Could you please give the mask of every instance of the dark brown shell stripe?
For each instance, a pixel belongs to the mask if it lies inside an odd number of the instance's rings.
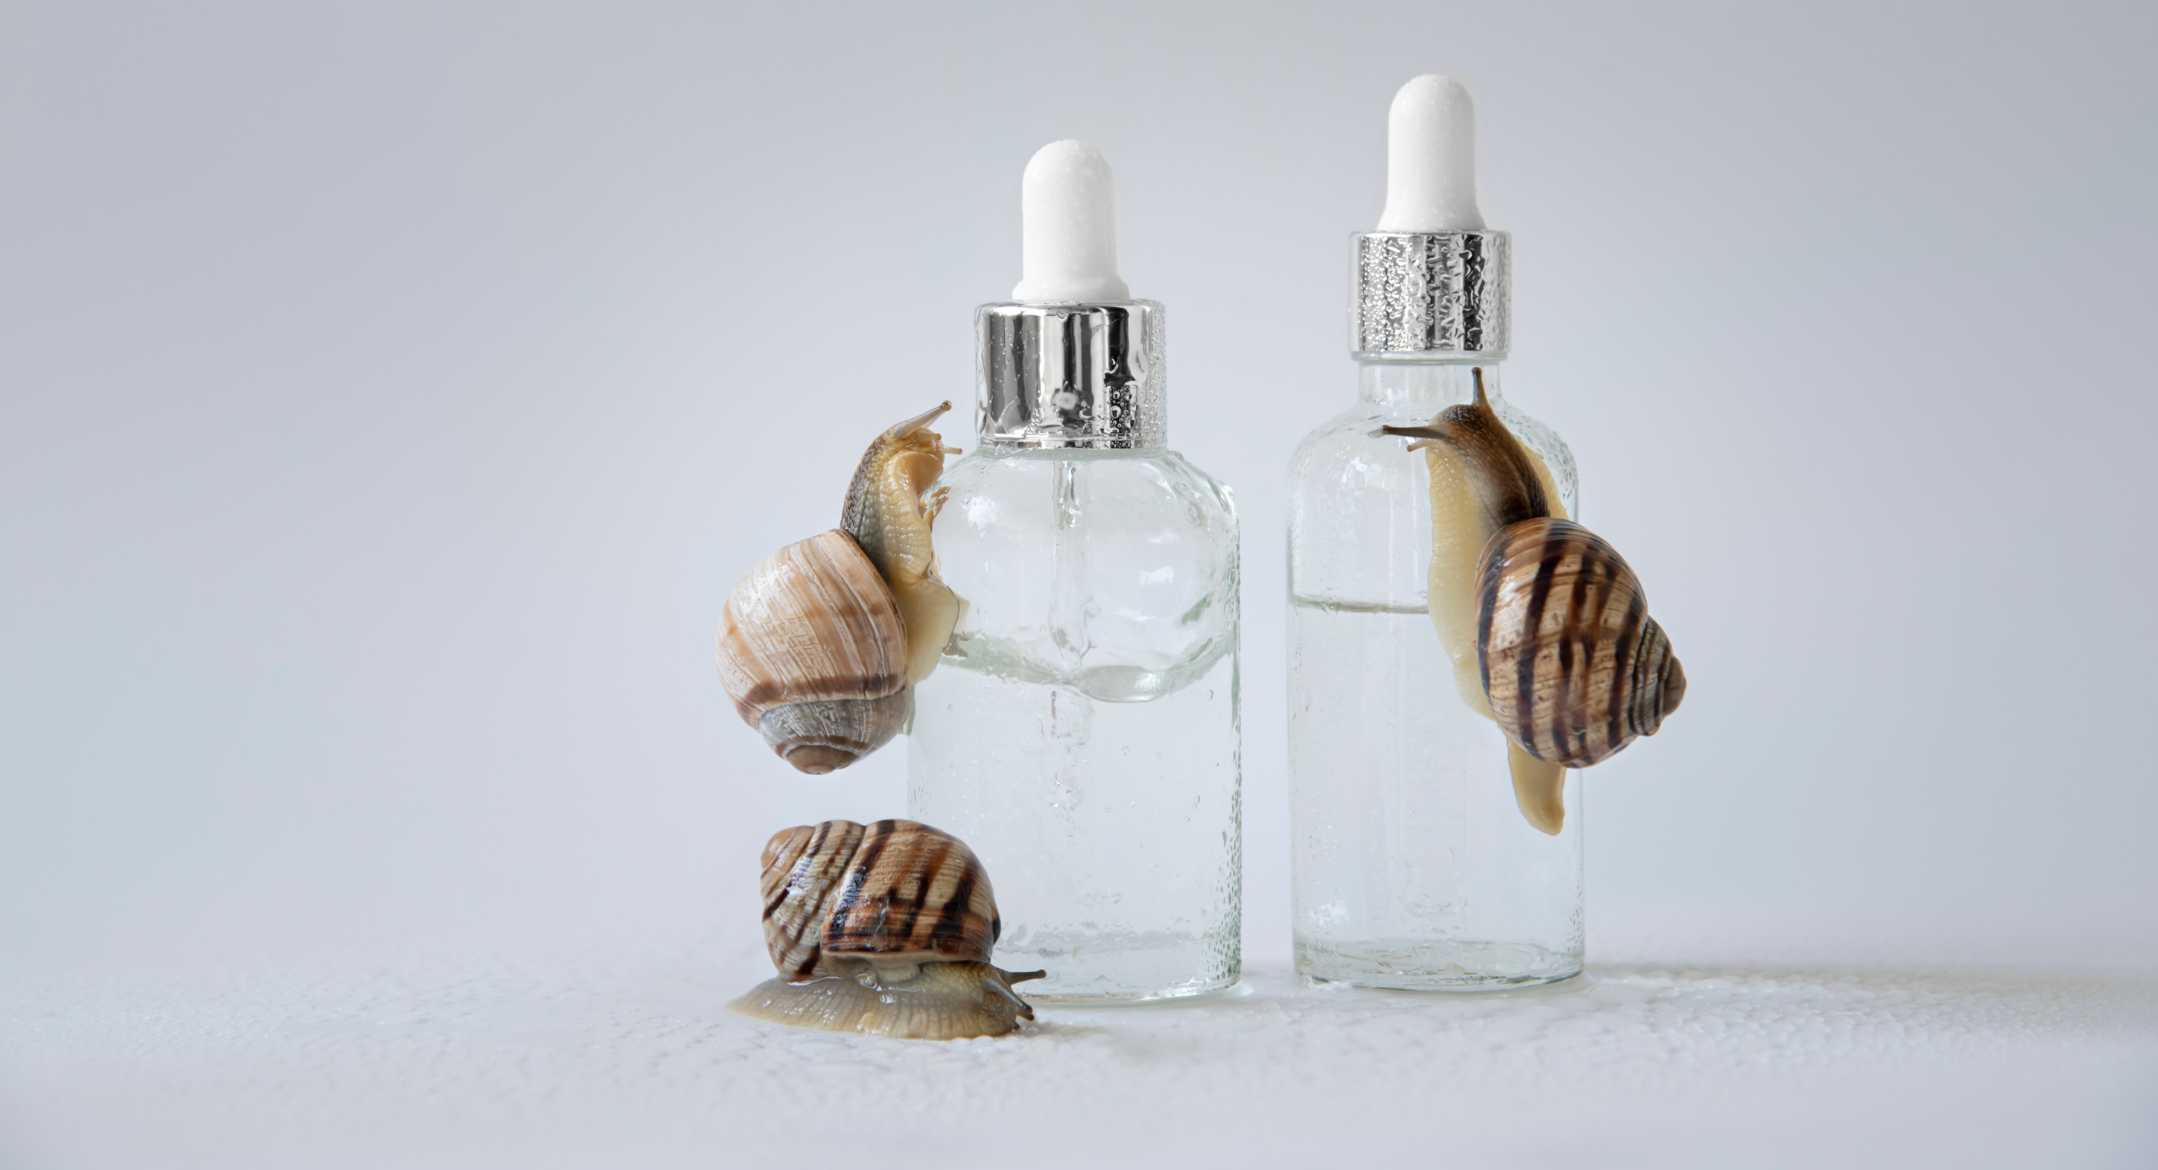
[[[1560,519],[1515,524],[1494,539],[1479,584],[1478,664],[1493,711],[1532,755],[1574,767],[1588,767],[1656,726],[1656,718],[1641,718],[1642,706],[1657,707],[1654,660],[1669,656],[1667,645],[1647,617],[1645,602],[1629,569],[1611,546],[1581,526]],[[1494,673],[1494,661],[1508,668]]]
[[[847,865],[864,833],[863,826],[847,821],[831,821],[816,826],[805,846],[789,867],[765,871],[763,882],[767,912],[764,921],[768,952],[777,970],[792,978],[802,978],[814,971],[821,956],[822,909],[832,897],[835,889],[845,878]],[[809,830],[795,829],[784,832],[797,833]]]
[[[1526,631],[1540,631],[1552,586],[1561,560],[1568,552],[1565,533],[1555,527],[1547,528],[1536,562],[1522,627]],[[1548,750],[1556,753],[1557,745],[1554,730],[1557,703],[1555,697],[1546,706],[1546,718],[1538,719],[1538,702],[1521,703],[1518,720],[1520,738],[1536,755]],[[1545,656],[1540,648],[1538,653],[1520,656],[1516,667],[1518,696],[1538,695],[1538,668]],[[1567,679],[1554,665],[1547,673],[1555,688],[1563,690]]]
[[[811,976],[826,955],[930,955],[951,959],[986,960],[999,929],[992,891],[977,859],[963,843],[931,827],[905,820],[886,820],[866,827],[842,820],[784,830],[766,846],[764,881],[766,943],[776,968],[793,980]]]
[[[1594,701],[1605,690],[1622,689],[1615,685],[1628,655],[1628,645],[1645,614],[1645,603],[1637,588],[1630,585],[1632,575],[1613,549],[1585,529],[1572,526],[1577,536],[1570,541],[1582,571],[1594,571],[1606,582],[1597,606],[1570,614],[1561,638],[1577,640],[1586,664],[1572,692],[1554,697],[1579,731],[1571,745],[1552,744],[1558,758],[1576,761],[1576,766],[1584,766],[1617,750],[1630,738],[1623,727],[1595,719]],[[1618,642],[1607,651],[1599,650],[1611,640],[1603,634],[1616,621],[1620,634]]]
[[[1649,619],[1643,628],[1641,648],[1635,657],[1634,679],[1630,692],[1633,697],[1632,725],[1643,735],[1653,735],[1659,727],[1667,705],[1675,705],[1675,696],[1669,693],[1670,681],[1667,672],[1670,659],[1669,643],[1660,625]]]
[[[1617,627],[1617,640],[1613,654],[1613,676],[1608,688],[1607,716],[1604,741],[1610,751],[1614,751],[1625,742],[1629,728],[1626,718],[1628,698],[1635,687],[1638,674],[1635,661],[1641,625],[1646,619],[1646,601],[1636,592],[1631,595],[1627,608]]]
[[[1511,535],[1503,529],[1493,535],[1486,553],[1478,585],[1477,651],[1481,685],[1487,696],[1492,693],[1491,654],[1492,619],[1497,607],[1497,593],[1505,579],[1504,570],[1511,545]]]
[[[873,856],[866,847],[854,864],[849,886],[826,926],[823,945],[829,953],[934,954],[945,957],[987,960],[994,937],[992,924],[996,917],[993,894],[978,859],[962,842],[933,828],[910,821],[893,821],[883,844]]]
[[[783,878],[791,871],[814,837],[816,831],[806,825],[776,832],[768,841],[760,860],[763,891],[768,902],[783,889]]]
[[[1589,702],[1591,673],[1595,670],[1597,645],[1593,628],[1581,630],[1580,637],[1561,640],[1561,676],[1571,678],[1573,685],[1570,693],[1562,692],[1560,699],[1566,718],[1564,730],[1568,737],[1568,753],[1577,758],[1587,754],[1589,729],[1587,706]],[[1589,559],[1575,578],[1575,591],[1569,603],[1574,614],[1600,614],[1608,601],[1615,576],[1601,560]],[[1579,661],[1579,671],[1574,671],[1571,664]]]

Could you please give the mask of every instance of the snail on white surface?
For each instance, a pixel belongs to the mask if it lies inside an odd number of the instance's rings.
[[[987,874],[965,843],[929,826],[906,820],[883,820],[867,826],[843,820],[781,830],[768,841],[762,856],[763,921],[768,952],[779,974],[734,1002],[738,1009],[767,1020],[802,1026],[908,1038],[947,1039],[1006,1034],[1034,1016],[1032,1008],[1012,990],[1012,984],[1044,976],[1044,972],[1009,973],[988,962],[1002,925]]]
[[[1435,530],[1428,598],[1435,626],[1455,665],[1457,686],[1472,708],[1493,718],[1509,740],[1509,761],[1519,807],[1532,826],[1555,835],[1563,825],[1564,768],[1591,766],[1656,729],[1684,695],[1684,675],[1660,626],[1648,616],[1640,583],[1613,547],[1564,516],[1557,492],[1540,459],[1514,437],[1490,405],[1477,369],[1473,402],[1447,407],[1427,426],[1382,428],[1385,433],[1412,437],[1409,449],[1426,451]]]
[[[937,577],[922,492],[940,475],[948,449],[929,425],[951,408],[948,402],[883,431],[864,454],[846,494],[840,527],[787,546],[754,567],[730,596],[723,611],[717,656],[723,684],[745,722],[758,729],[779,755],[804,773],[820,774],[841,768],[881,746],[906,726],[911,707],[910,687],[933,670],[960,612],[958,599]]]

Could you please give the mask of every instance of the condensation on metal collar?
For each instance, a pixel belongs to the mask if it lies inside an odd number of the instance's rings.
[[[984,305],[976,312],[979,352],[979,432],[983,442],[1032,447],[1151,448],[1164,446],[1166,434],[1163,309],[1157,302],[1143,300],[1117,303],[1033,304],[1003,303]]]

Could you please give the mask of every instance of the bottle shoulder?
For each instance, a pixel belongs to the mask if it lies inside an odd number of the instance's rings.
[[[1236,513],[1232,489],[1174,450],[1163,448],[1128,450],[1004,448],[984,445],[948,464],[934,489],[943,493],[948,503],[969,499],[988,501],[1008,497],[1034,503],[1062,482],[1073,503],[1092,502],[1099,508],[1112,508],[1135,521],[1157,512],[1181,513],[1197,527],[1235,527]]]
[[[1292,489],[1314,481],[1332,485],[1390,486],[1409,472],[1398,458],[1405,444],[1401,438],[1384,434],[1380,427],[1427,424],[1437,411],[1421,407],[1395,406],[1359,401],[1321,422],[1301,439],[1289,460]],[[1553,428],[1502,399],[1494,407],[1514,435],[1544,461],[1563,497],[1571,500],[1576,492],[1578,475],[1572,450]],[[1408,460],[1406,465],[1421,471],[1422,460]]]
[[[1178,472],[1176,482],[1179,489],[1204,497],[1208,505],[1219,513],[1233,527],[1236,522],[1236,508],[1233,489],[1224,481],[1205,471],[1179,452],[1166,450],[1167,459]]]
[[[991,447],[952,461],[931,491],[932,539],[940,576],[962,601],[961,617],[946,651],[946,668],[982,671],[1012,679],[1068,685],[1097,698],[1139,702],[1169,694],[1197,679],[1236,646],[1240,541],[1228,489],[1174,451],[1021,450]]]
[[[1578,472],[1574,455],[1570,447],[1552,427],[1504,401],[1495,406],[1501,419],[1520,441],[1542,459],[1561,495],[1570,504],[1577,499],[1578,487]]]

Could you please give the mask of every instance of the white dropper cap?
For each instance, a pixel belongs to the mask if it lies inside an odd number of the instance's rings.
[[[1507,232],[1486,228],[1475,194],[1474,104],[1465,87],[1444,75],[1428,74],[1410,80],[1397,91],[1389,109],[1387,197],[1375,231],[1357,235],[1351,306],[1351,351],[1358,355],[1422,356],[1423,360],[1501,360],[1509,349],[1511,242]]]
[[[1376,229],[1382,232],[1425,233],[1480,230],[1486,227],[1476,200],[1474,102],[1461,83],[1438,73],[1414,77],[1397,91],[1389,110],[1387,198]]]
[[[1061,140],[1040,148],[1027,163],[1022,182],[1022,218],[1023,240],[1022,277],[1011,293],[1015,301],[1032,304],[1125,302],[1130,299],[1129,289],[1117,272],[1114,177],[1107,161],[1097,147],[1074,140]]]

